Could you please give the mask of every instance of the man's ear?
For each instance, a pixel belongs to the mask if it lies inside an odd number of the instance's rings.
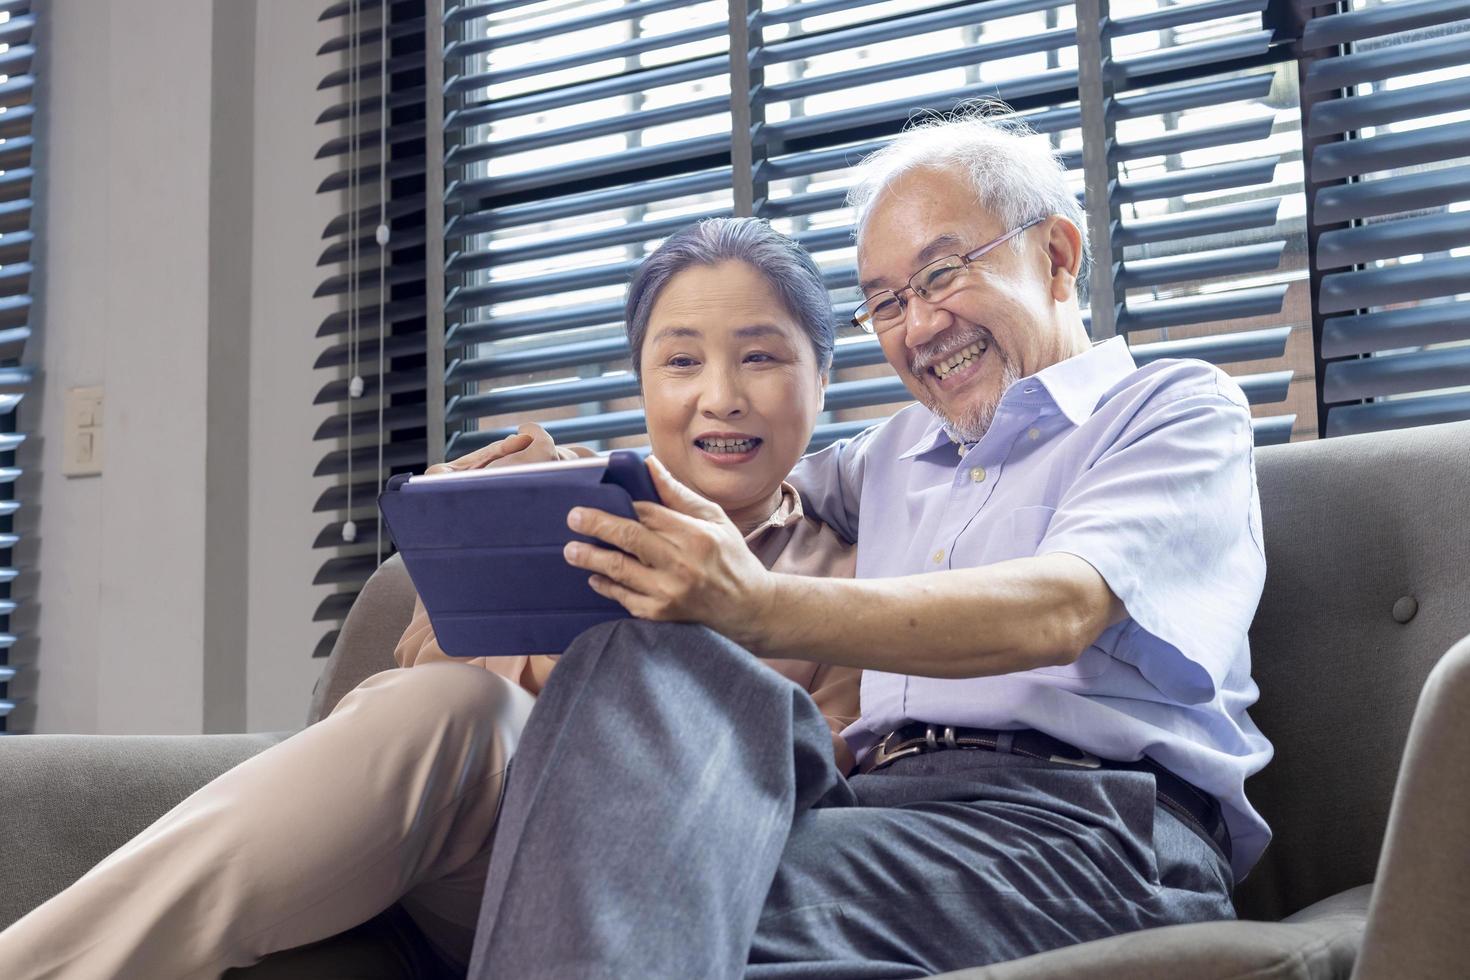
[[[1056,216],[1046,226],[1046,247],[1049,264],[1049,290],[1054,300],[1059,303],[1071,301],[1077,297],[1077,276],[1082,258],[1082,242],[1080,230],[1066,217]]]

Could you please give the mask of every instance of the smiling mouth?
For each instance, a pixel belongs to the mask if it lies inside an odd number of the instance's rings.
[[[694,440],[695,445],[700,449],[709,453],[719,455],[723,454],[736,455],[744,454],[752,451],[764,441],[756,437],[742,439],[734,439],[716,438],[706,439],[702,438]]]
[[[976,341],[970,345],[949,355],[930,366],[927,370],[941,381],[955,371],[961,370],[980,357],[988,348],[988,344],[984,341]]]

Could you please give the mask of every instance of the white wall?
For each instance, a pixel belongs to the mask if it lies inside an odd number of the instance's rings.
[[[332,164],[313,160],[316,147],[332,134],[312,122],[331,98],[314,87],[329,67],[313,53],[334,28],[317,24],[318,4],[289,0],[55,0],[43,31],[42,105],[48,124],[43,158],[40,340],[27,355],[42,366],[43,381],[23,404],[22,427],[34,434],[23,451],[24,559],[35,570],[17,591],[26,602],[15,623],[24,636],[12,659],[28,667],[11,690],[28,700],[11,726],[42,732],[167,733],[299,727],[319,664],[309,655],[322,630],[309,619],[324,590],[309,585],[318,559],[309,544],[322,520],[309,512],[322,483],[309,475],[320,450],[310,438],[326,411],[312,407],[316,325],[333,306],[311,298],[322,229],[339,204],[313,192]],[[79,480],[60,476],[62,406],[65,389],[103,386],[103,475]]]

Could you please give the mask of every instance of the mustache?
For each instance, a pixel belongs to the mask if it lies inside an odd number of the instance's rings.
[[[935,364],[978,341],[984,342],[988,349],[996,349],[993,335],[984,327],[977,326],[961,333],[951,333],[935,339],[909,352],[908,363],[910,372],[916,376]]]

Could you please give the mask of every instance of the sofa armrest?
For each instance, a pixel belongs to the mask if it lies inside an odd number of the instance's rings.
[[[1463,976],[1470,959],[1470,932],[1463,921],[1470,902],[1470,774],[1470,636],[1452,647],[1430,674],[1421,693],[1396,786],[1356,978],[1431,977]]]
[[[170,736],[14,735],[0,739],[0,929],[6,926],[80,877],[83,873],[214,777],[285,738],[287,733],[265,734]]]

